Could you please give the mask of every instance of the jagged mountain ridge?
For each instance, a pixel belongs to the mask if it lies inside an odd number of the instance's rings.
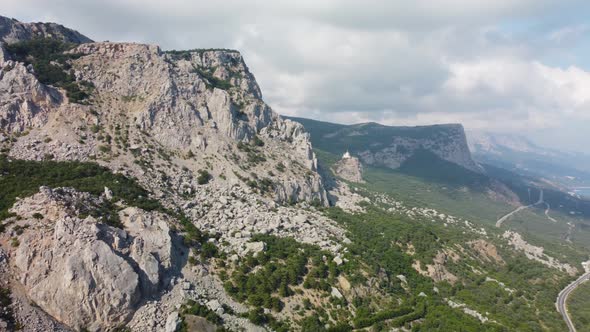
[[[13,59],[2,62],[0,80],[0,182],[6,185],[0,193],[0,300],[5,303],[4,287],[11,287],[17,319],[26,331],[117,330],[145,331],[214,330],[219,326],[234,331],[347,331],[382,326],[392,329],[404,326],[426,330],[496,331],[502,328],[514,329],[522,320],[529,331],[542,324],[558,331],[560,323],[547,318],[547,305],[539,312],[536,294],[506,266],[534,270],[534,289],[568,278],[552,266],[527,266],[526,259],[505,248],[508,242],[476,219],[459,217],[424,206],[409,206],[384,194],[336,183],[340,210],[317,208],[307,202],[326,203],[325,193],[307,132],[301,125],[280,118],[261,99],[261,93],[238,52],[225,50],[161,51],[157,46],[126,43],[86,43],[60,53],[51,64],[68,72],[53,83],[44,82],[38,64],[16,54],[14,48],[2,46]],[[481,295],[482,304],[462,295],[476,290],[488,295],[495,284],[492,301]],[[509,288],[524,289],[525,295],[513,298]],[[88,95],[68,90],[71,82]],[[549,251],[546,258],[566,258]],[[4,312],[0,310],[0,329],[4,326]],[[483,281],[486,273],[496,278]]]
[[[54,23],[45,23],[41,22],[29,23],[24,23],[17,20],[6,17],[0,16],[0,38],[3,42],[10,43],[16,42],[22,40],[37,38],[49,38],[58,39],[65,42],[78,43],[76,44],[92,42],[91,39],[74,30],[67,28],[62,25]]]
[[[0,109],[0,123],[4,132],[12,134],[27,131],[31,133],[11,145],[11,155],[28,159],[41,159],[50,154],[57,160],[86,160],[100,154],[101,142],[90,137],[82,145],[76,137],[81,135],[80,128],[98,126],[103,130],[101,137],[115,137],[122,127],[126,128],[126,142],[120,142],[129,156],[142,145],[129,141],[151,140],[153,144],[182,155],[204,152],[229,157],[230,147],[240,141],[248,142],[256,135],[290,148],[282,149],[277,147],[277,151],[292,151],[285,155],[285,163],[307,170],[301,182],[288,176],[277,182],[276,198],[280,201],[304,199],[327,201],[319,176],[315,171],[317,165],[306,133],[301,125],[282,119],[262,101],[260,89],[238,52],[225,50],[191,51],[181,54],[162,52],[157,46],[126,43],[87,43],[68,52],[78,57],[69,62],[77,82],[85,82],[92,87],[91,106],[68,101],[61,90],[39,82],[30,67],[8,60],[0,77],[0,90],[2,94],[2,105]],[[70,42],[87,40],[74,33],[63,32],[61,36]],[[6,42],[15,42],[14,36],[28,38],[29,35],[10,34]],[[51,136],[53,141],[44,145],[40,136]],[[39,145],[36,155],[27,147],[31,145]],[[115,165],[117,160],[110,160],[109,165]],[[235,177],[235,172],[229,172],[228,177]],[[296,163],[286,162],[292,158]],[[74,39],[66,39],[74,34]]]
[[[301,118],[292,118],[292,120],[302,123],[312,136],[312,142],[315,147],[336,154],[340,155],[348,149],[352,154],[357,156],[367,165],[397,169],[418,150],[428,150],[440,158],[475,172],[481,172],[481,168],[472,160],[467,144],[463,127],[459,124],[453,124],[411,127],[400,127],[386,126],[375,123],[369,123],[350,125],[343,125]]]
[[[168,315],[187,298],[182,285],[209,284],[197,286],[202,295],[231,304],[241,313],[247,309],[227,298],[219,281],[208,275],[207,268],[198,273],[184,260],[172,269],[161,251],[176,247],[183,256],[191,250],[176,233],[187,233],[187,222],[217,236],[211,240],[225,252],[246,255],[252,234],[286,235],[336,253],[342,246],[334,241],[344,233],[329,220],[311,212],[281,206],[301,202],[328,205],[327,196],[309,138],[302,125],[282,118],[263,102],[261,91],[239,52],[219,49],[163,52],[158,46],[132,43],[95,43],[80,34],[56,24],[26,24],[2,17],[3,27],[0,64],[0,153],[7,163],[18,160],[74,162],[92,161],[135,180],[150,192],[150,199],[156,200],[169,215],[152,215],[152,224],[170,224],[157,234],[150,234],[150,225],[139,223],[132,213],[119,211],[120,220],[133,216],[130,225],[137,233],[105,226],[100,206],[92,207],[98,220],[81,211],[76,199],[68,198],[57,204],[69,207],[66,213],[50,214],[41,221],[15,206],[0,226],[11,225],[10,230],[0,243],[5,244],[13,237],[22,236],[27,242],[9,244],[0,251],[0,263],[10,262],[10,269],[2,267],[0,274],[4,280],[15,280],[15,298],[34,300],[38,306],[19,310],[19,321],[39,317],[30,328],[55,329],[63,323],[74,329],[109,330],[121,323],[131,324],[137,330],[163,331]],[[255,326],[239,316],[225,320],[239,329],[257,330]],[[169,296],[156,304],[157,312],[145,306],[145,300],[166,290]],[[40,204],[38,213],[55,210],[46,198]],[[129,284],[122,288],[116,285],[121,270]],[[76,315],[68,315],[76,302],[85,308]],[[46,256],[40,257],[38,251],[25,251],[30,246],[43,249]],[[65,267],[67,274],[54,272],[52,264]],[[120,315],[109,317],[113,305],[121,308]],[[144,234],[157,243],[152,247],[138,234]],[[70,244],[77,237],[88,239],[85,243]],[[67,301],[60,301],[60,292],[68,292]],[[150,211],[138,210],[139,215],[150,215]],[[48,54],[47,45],[59,51]],[[38,197],[51,190],[42,188]],[[55,241],[43,239],[48,233]],[[48,66],[53,76],[45,76]],[[72,198],[82,194],[72,190]],[[115,256],[123,256],[126,264]],[[170,319],[174,327],[178,320]]]

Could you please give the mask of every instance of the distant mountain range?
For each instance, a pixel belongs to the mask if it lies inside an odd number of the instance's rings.
[[[468,142],[473,158],[478,162],[492,165],[510,170],[521,174],[541,177],[565,189],[571,190],[572,188],[590,185],[590,155],[552,149],[539,146],[522,136],[516,135],[486,133],[482,132],[467,132]]]
[[[590,184],[590,174],[581,170],[585,162],[583,155],[557,151],[540,147],[525,138],[516,136],[469,133],[467,137],[461,124],[448,124],[410,127],[406,126],[387,126],[375,123],[367,123],[344,125],[303,118],[292,117],[288,119],[301,123],[311,135],[311,141],[320,158],[326,160],[325,153],[331,154],[331,158],[337,158],[347,151],[358,157],[365,166],[394,170],[400,173],[420,178],[430,183],[437,183],[458,188],[465,187],[484,193],[491,199],[512,204],[531,204],[535,200],[529,193],[544,190],[546,202],[564,212],[576,211],[590,216],[590,204],[572,195],[574,188]]]
[[[322,150],[336,154],[342,154],[348,150],[359,157],[363,163],[368,165],[396,169],[401,167],[419,152],[423,156],[431,154],[445,161],[450,162],[477,173],[481,172],[481,168],[474,162],[469,151],[463,127],[459,124],[447,124],[411,127],[401,126],[387,126],[376,123],[365,123],[350,125],[345,125],[319,121],[310,119],[290,117],[291,120],[301,123],[310,133],[313,146]]]

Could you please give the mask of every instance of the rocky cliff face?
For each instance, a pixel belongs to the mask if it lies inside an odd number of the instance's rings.
[[[193,170],[206,169],[218,180],[225,178],[241,179],[256,187],[255,182],[264,180],[266,192],[270,192],[277,201],[315,200],[326,203],[326,195],[307,133],[300,124],[282,118],[263,102],[259,87],[238,52],[225,50],[200,50],[177,52],[162,52],[158,46],[126,43],[85,43],[69,51],[73,56],[67,63],[77,83],[89,87],[90,98],[82,103],[72,102],[61,89],[40,82],[31,66],[9,60],[3,62],[0,72],[0,131],[5,136],[11,136],[10,155],[17,158],[40,159],[51,157],[58,160],[95,160],[112,168],[122,169],[145,181],[152,190],[161,191],[162,187],[152,182],[151,177],[159,177],[158,161]],[[88,41],[74,32],[39,27],[58,35],[61,39]],[[14,23],[9,31],[29,31],[30,26]],[[11,32],[5,35],[25,38],[30,35]],[[261,179],[250,178],[252,174],[262,174]],[[212,168],[212,159],[219,159]],[[282,171],[268,172],[276,167]]]
[[[374,123],[350,125],[342,125],[300,118],[291,118],[295,121],[302,123],[311,134],[314,147],[339,155],[348,150],[359,157],[364,164],[395,169],[399,168],[404,162],[418,151],[426,150],[433,153],[440,158],[476,172],[482,172],[481,168],[473,161],[468,147],[464,130],[461,124],[453,124],[411,127],[400,127],[386,126]]]
[[[51,189],[43,186],[39,193],[18,202],[11,211],[18,217],[17,225],[25,230],[20,236],[19,244],[12,247],[16,276],[24,287],[29,298],[51,316],[75,329],[87,328],[91,330],[108,327],[115,327],[127,321],[142,300],[156,294],[169,280],[174,266],[180,266],[178,244],[174,244],[170,231],[168,216],[129,207],[120,212],[124,230],[101,223],[91,216],[83,217],[80,209],[95,209],[104,198],[96,199],[87,194],[64,188]]]
[[[334,174],[344,179],[352,182],[363,183],[362,172],[362,165],[359,159],[352,156],[347,152],[343,157],[343,158],[333,165]]]
[[[78,43],[76,44],[92,42],[92,40],[76,31],[55,23],[24,23],[17,20],[6,17],[0,16],[0,41],[7,43],[13,43],[23,40],[27,40],[35,38],[54,38],[65,42]]]
[[[426,127],[416,127],[418,131],[431,130],[431,133],[423,137],[416,137],[400,135],[391,137],[389,144],[375,145],[359,153],[360,158],[369,165],[383,166],[396,169],[401,166],[403,162],[413,155],[417,150],[424,149],[432,152],[440,158],[454,163],[472,171],[481,172],[480,167],[472,160],[462,125],[436,125],[426,129]]]
[[[343,231],[326,218],[310,211],[299,212],[283,203],[310,202],[327,204],[328,200],[309,137],[301,124],[283,119],[264,103],[260,89],[239,53],[231,50],[202,50],[163,52],[158,46],[128,43],[94,43],[77,33],[54,24],[29,24],[3,19],[0,70],[0,152],[14,159],[70,161],[92,161],[136,180],[170,211],[183,215],[193,225],[218,237],[210,239],[226,254],[244,255],[249,251],[264,247],[264,243],[249,243],[254,233],[291,237],[336,253],[342,250]],[[99,211],[108,194],[98,197],[68,188],[43,188],[36,195],[18,200],[11,210],[15,216],[3,221],[1,226],[9,225],[5,233],[0,233],[0,254],[6,254],[9,269],[0,270],[0,279],[9,280],[18,309],[15,314],[19,322],[28,321],[27,330],[79,330],[104,331],[126,324],[139,331],[164,331],[167,325],[176,327],[179,307],[189,299],[207,303],[214,301],[229,306],[239,314],[249,310],[227,296],[219,279],[210,274],[205,264],[187,265],[189,251],[178,234],[181,223],[169,214],[145,211],[121,202],[115,202],[121,225],[110,225],[100,218],[89,216],[88,210]],[[55,38],[75,44],[56,60],[42,59],[67,73],[68,82],[44,83],[35,65],[21,62],[8,45],[36,37]],[[257,327],[235,314],[224,317],[225,324],[240,329],[256,331]],[[74,99],[69,89],[73,83],[83,89],[89,97]]]
[[[330,197],[341,210],[315,209],[314,205],[328,202],[309,135],[299,123],[281,118],[263,102],[260,90],[238,51],[202,50],[164,52],[156,46],[127,43],[85,43],[73,32],[43,24],[34,26],[10,21],[10,43],[0,45],[0,298],[0,331],[22,327],[22,331],[204,331],[335,330],[370,329],[377,321],[388,329],[410,324],[414,329],[446,323],[437,318],[450,312],[440,306],[448,292],[439,292],[432,282],[417,275],[413,269],[436,281],[445,280],[471,286],[486,273],[501,275],[501,269],[489,259],[482,263],[464,242],[481,238],[508,249],[509,242],[481,225],[426,207],[408,205],[365,186],[349,186],[337,179],[330,183]],[[375,163],[411,165],[411,150],[428,150],[438,163],[441,157],[471,167],[460,141],[462,128],[435,127],[399,128],[368,124],[343,129],[333,124],[318,139],[337,154],[350,148],[355,155],[364,154]],[[360,160],[350,157],[338,164],[337,173],[352,180],[362,180]],[[29,29],[74,45],[30,38]],[[452,275],[446,265],[467,266],[468,275]],[[59,53],[43,47],[31,55],[28,48],[45,45],[58,46]],[[504,264],[522,261],[503,250]],[[550,280],[562,284],[567,280],[540,271]],[[493,316],[506,324],[513,315],[512,311],[506,316]],[[407,314],[390,319],[390,309]],[[536,289],[522,296],[534,299]],[[482,309],[494,308],[497,300]]]

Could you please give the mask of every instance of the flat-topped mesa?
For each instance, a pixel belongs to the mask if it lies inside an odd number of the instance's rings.
[[[332,153],[340,153],[346,148],[366,165],[398,169],[407,161],[421,151],[426,151],[435,155],[436,157],[458,165],[469,170],[480,173],[484,170],[474,162],[468,147],[464,130],[462,124],[446,124],[423,126],[388,126],[375,123],[365,123],[350,125],[344,125],[301,118],[291,118],[295,121],[302,123],[311,134],[314,147]]]
[[[425,126],[407,127],[393,127],[383,126],[376,124],[366,124],[367,128],[364,130],[376,132],[384,132],[391,131],[388,137],[388,142],[382,141],[380,145],[376,143],[369,149],[358,152],[360,159],[367,164],[389,167],[394,169],[399,167],[418,150],[426,150],[432,152],[440,158],[456,164],[475,172],[481,172],[481,169],[472,159],[467,142],[464,127],[460,124],[445,124]]]

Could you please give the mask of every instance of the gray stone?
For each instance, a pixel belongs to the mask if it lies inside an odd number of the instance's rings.
[[[210,310],[215,311],[216,311],[221,308],[222,310],[222,306],[218,300],[215,299],[208,302],[207,301],[207,306]]]
[[[258,241],[260,242],[250,242],[245,244],[245,249],[244,254],[252,253],[255,256],[266,249],[266,245],[264,242]]]
[[[331,292],[331,296],[336,298],[341,299],[343,298],[343,296],[339,290],[337,288],[333,287],[332,286]]]
[[[113,193],[109,188],[105,187],[104,188],[104,193],[105,199],[110,200],[114,199],[113,198]]]
[[[334,164],[333,169],[335,174],[340,177],[348,181],[360,183],[364,183],[364,180],[362,178],[363,167],[359,159],[350,155],[347,151],[339,162]]]
[[[167,317],[165,325],[165,332],[174,332],[177,330],[179,323],[180,325],[181,320],[177,311],[174,311]]]

